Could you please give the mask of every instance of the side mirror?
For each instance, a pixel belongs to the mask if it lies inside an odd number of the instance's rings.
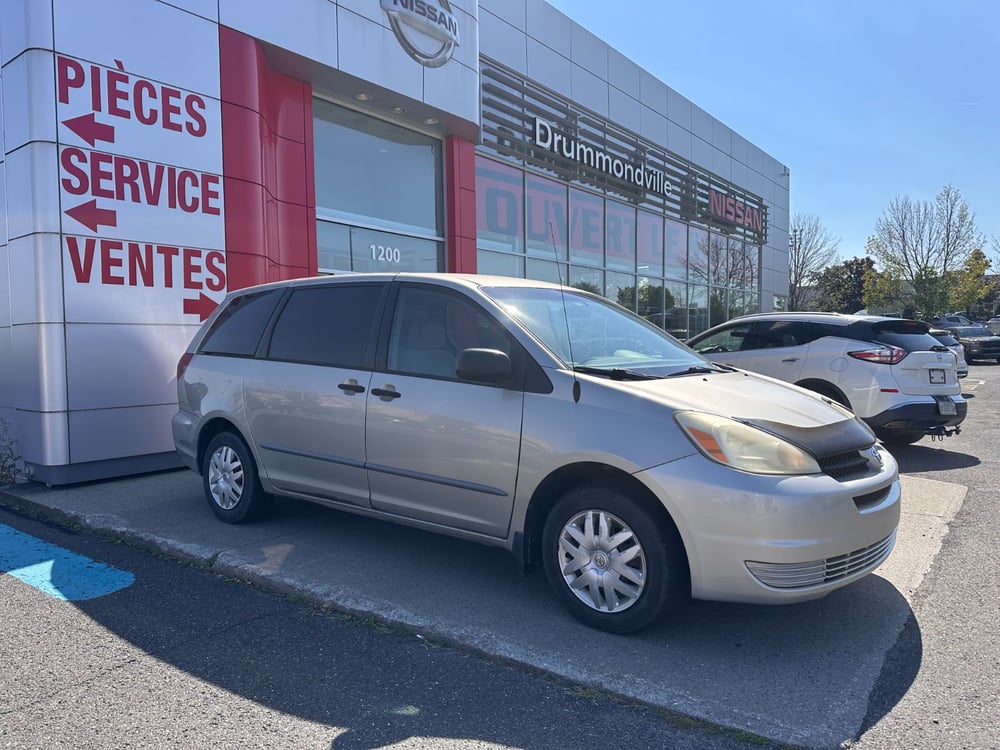
[[[460,379],[499,385],[505,383],[511,379],[513,374],[512,364],[509,356],[500,350],[484,348],[471,348],[460,351],[456,370]]]

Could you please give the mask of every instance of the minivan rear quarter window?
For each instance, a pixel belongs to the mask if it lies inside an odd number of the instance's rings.
[[[214,322],[211,329],[206,335],[199,349],[200,353],[209,354],[250,357],[254,356],[265,328],[282,294],[282,290],[275,289],[234,297]]]
[[[383,285],[331,285],[297,289],[293,292],[275,324],[268,353],[269,359],[369,370],[370,342],[373,324],[383,290]]]

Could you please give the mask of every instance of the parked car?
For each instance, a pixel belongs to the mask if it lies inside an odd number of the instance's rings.
[[[962,379],[968,376],[968,364],[965,357],[964,347],[958,339],[948,330],[931,328],[928,332],[943,345],[947,347],[955,354],[957,362],[957,378]]]
[[[1000,316],[995,316],[987,320],[985,324],[994,334],[1000,334]]]
[[[976,324],[972,320],[960,314],[954,313],[945,315],[935,316],[930,319],[929,323],[935,327],[947,329],[956,326],[966,326]]]
[[[988,327],[981,325],[964,326],[954,327],[948,329],[964,347],[967,361],[971,364],[983,359],[993,359],[1000,362],[1000,336],[996,335]]]
[[[278,494],[508,549],[526,570],[540,562],[558,599],[583,623],[614,632],[631,632],[649,625],[686,598],[784,604],[817,598],[864,576],[886,559],[893,546],[901,508],[897,465],[866,425],[847,409],[800,388],[710,362],[656,327],[602,297],[567,287],[520,279],[450,274],[369,274],[294,280],[231,292],[199,331],[177,364],[178,410],[171,424],[177,452],[188,466],[202,475],[207,502],[218,519],[235,524],[263,515]]]
[[[688,345],[711,360],[774,377],[813,390],[851,409],[871,426],[879,438],[889,444],[911,444],[926,435],[941,437],[957,433],[968,409],[957,378],[957,366],[953,354],[932,336],[926,323],[905,319],[825,313],[790,312],[757,314],[734,319],[690,339]]]

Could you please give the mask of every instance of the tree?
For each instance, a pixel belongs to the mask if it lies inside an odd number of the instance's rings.
[[[874,270],[874,261],[869,257],[849,259],[840,264],[828,266],[814,276],[814,284],[817,290],[816,308],[820,310],[835,312],[852,313],[864,308],[864,280],[866,272]]]
[[[871,312],[896,312],[902,309],[908,298],[912,298],[912,294],[905,294],[905,284],[898,266],[890,261],[882,272],[875,270],[874,265],[865,271],[863,277],[863,306]],[[866,243],[866,254],[869,259],[883,256],[885,251],[881,240],[873,235]]]
[[[792,217],[789,252],[789,291],[787,303],[789,310],[799,310],[804,303],[803,294],[804,289],[819,271],[836,260],[840,240],[834,237],[817,216],[807,214],[797,213]]]
[[[948,290],[948,300],[952,309],[967,310],[989,294],[993,289],[993,284],[986,279],[986,273],[992,263],[981,249],[975,249],[969,255],[962,269],[953,273],[950,282]]]
[[[983,247],[985,236],[976,229],[974,215],[957,189],[948,184],[937,195],[934,203],[914,201],[907,196],[894,198],[876,223],[874,241],[870,240],[866,249],[887,274],[910,285],[914,296],[913,302],[927,315],[945,312],[947,297],[944,290],[949,274],[961,268],[974,250]]]

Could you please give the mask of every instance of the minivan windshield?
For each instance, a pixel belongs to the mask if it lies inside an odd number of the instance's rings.
[[[529,287],[494,287],[483,290],[568,367],[585,372],[607,373],[611,377],[661,377],[683,371],[712,372],[724,369],[707,361],[667,333],[618,305],[591,294],[568,289]]]

